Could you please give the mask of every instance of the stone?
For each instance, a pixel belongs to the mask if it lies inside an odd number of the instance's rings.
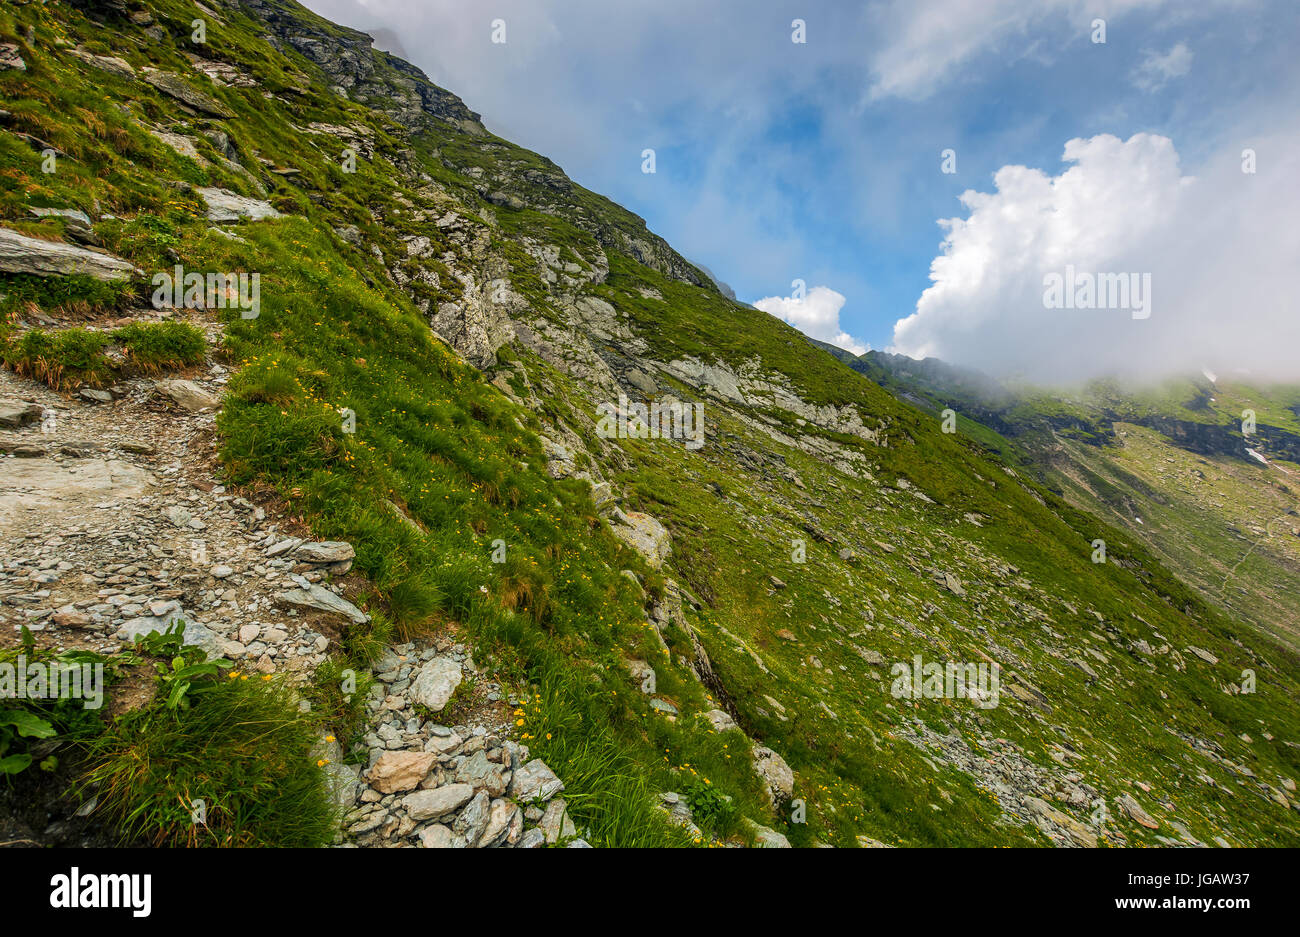
[[[14,43],[0,43],[0,70],[13,70],[26,71],[26,65],[20,54],[20,48]]]
[[[755,848],[792,848],[790,842],[783,834],[745,818],[744,826],[753,833]]]
[[[660,569],[671,552],[671,538],[665,526],[652,516],[639,512],[624,512],[616,507],[611,516],[618,522],[611,525],[612,532],[621,540],[644,557],[648,565],[654,569]]]
[[[209,659],[220,656],[224,641],[214,632],[200,623],[186,619],[185,613],[178,602],[172,602],[164,614],[138,617],[124,622],[119,628],[117,635],[119,639],[128,644],[133,643],[137,637],[143,637],[153,633],[164,633],[169,630],[178,622],[184,622],[183,639],[185,645],[204,649]]]
[[[725,732],[738,727],[736,722],[729,714],[722,710],[718,709],[714,709],[703,713],[716,732]]]
[[[80,48],[70,50],[72,55],[95,68],[126,78],[134,78],[136,73],[134,68],[126,61],[117,57],[96,55]]]
[[[93,231],[91,218],[80,210],[72,209],[42,208],[29,208],[29,212],[34,216],[39,218],[48,217],[57,217],[63,219],[66,233],[74,239],[84,244],[98,244],[98,240]]]
[[[539,848],[546,845],[546,838],[544,833],[540,829],[534,828],[523,833],[515,848],[526,849]]]
[[[467,845],[473,847],[479,845],[479,840],[489,821],[491,799],[485,791],[479,791],[470,801],[453,823],[453,830],[464,835]]]
[[[533,759],[514,772],[509,787],[509,794],[519,801],[548,800],[564,788],[564,784],[541,759]]]
[[[307,584],[306,587],[290,590],[276,595],[276,599],[282,603],[341,615],[358,624],[369,622],[369,616],[358,609],[351,603],[327,589],[315,584]]]
[[[220,398],[191,381],[175,379],[156,382],[157,388],[186,410],[193,412],[200,412],[217,409],[220,405]]]
[[[520,811],[516,805],[505,799],[497,799],[492,801],[487,822],[477,845],[482,848],[488,848],[499,844],[506,838]]]
[[[753,749],[753,765],[756,772],[766,785],[771,800],[774,806],[781,800],[787,800],[793,795],[794,776],[791,769],[781,756],[771,749],[756,745]]]
[[[413,820],[420,821],[439,818],[458,810],[474,796],[474,790],[470,785],[457,783],[407,794],[402,800],[402,805]]]
[[[1125,793],[1116,798],[1116,802],[1124,813],[1135,822],[1144,827],[1154,830],[1159,828],[1159,823],[1146,812],[1131,794]]]
[[[460,663],[445,657],[435,657],[422,665],[413,677],[409,692],[411,699],[433,712],[440,712],[448,703],[463,678]]]
[[[344,542],[328,541],[303,543],[293,553],[294,559],[315,564],[324,564],[335,563],[354,559],[355,551],[351,544]]]
[[[549,802],[539,823],[539,827],[545,835],[545,841],[549,844],[554,844],[563,839],[568,839],[576,836],[576,829],[568,814],[565,801],[560,798],[555,798]]]
[[[421,845],[425,848],[463,848],[465,844],[462,838],[455,835],[449,827],[441,824],[433,824],[420,832]]]
[[[208,205],[207,220],[216,223],[233,223],[247,220],[256,221],[281,217],[281,213],[266,201],[245,197],[224,189],[204,187],[195,189]]]
[[[42,418],[44,408],[39,404],[10,400],[2,400],[0,404],[0,426],[16,428],[38,421]]]
[[[129,262],[110,254],[60,242],[32,238],[7,228],[0,227],[0,272],[44,276],[84,275],[103,281],[113,281],[126,279],[143,274]]]
[[[378,758],[367,774],[367,778],[369,785],[382,793],[392,793],[415,789],[429,772],[437,757],[435,753],[403,751],[387,751]]]

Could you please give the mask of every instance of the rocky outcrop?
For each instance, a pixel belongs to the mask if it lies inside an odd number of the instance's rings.
[[[128,262],[109,253],[57,242],[28,237],[10,229],[0,227],[0,272],[44,276],[86,275],[104,281],[124,280],[143,273]]]

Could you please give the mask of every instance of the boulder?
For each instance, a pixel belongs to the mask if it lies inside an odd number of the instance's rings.
[[[294,558],[306,562],[316,564],[328,564],[352,560],[355,556],[355,551],[351,544],[344,542],[329,541],[327,542],[311,542],[300,545],[293,554]]]
[[[197,90],[176,74],[146,67],[141,74],[142,79],[156,89],[201,113],[220,118],[231,118],[235,115],[211,96]]]
[[[541,759],[533,759],[514,772],[509,788],[510,795],[519,801],[548,800],[564,789],[564,784]]]
[[[409,691],[412,700],[426,707],[432,712],[439,712],[445,707],[462,680],[462,672],[460,664],[450,658],[435,657],[422,665],[413,677]]]
[[[196,189],[208,206],[207,220],[216,223],[231,223],[247,220],[254,221],[281,217],[281,213],[266,201],[245,197],[224,189],[201,187]]]
[[[652,569],[660,569],[671,552],[671,539],[669,533],[662,523],[652,516],[639,512],[624,512],[616,507],[612,513],[612,532],[627,545],[641,554]]]
[[[156,382],[157,388],[186,410],[193,412],[199,412],[219,409],[221,399],[192,381],[175,379]]]

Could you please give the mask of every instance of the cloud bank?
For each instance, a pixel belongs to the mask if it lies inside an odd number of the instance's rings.
[[[969,215],[939,221],[947,233],[915,312],[895,324],[893,350],[916,357],[935,356],[992,372],[1047,383],[1077,380],[1099,374],[1151,377],[1210,368],[1224,374],[1244,369],[1258,377],[1300,377],[1300,311],[1295,280],[1300,273],[1300,234],[1295,223],[1300,134],[1292,131],[1242,146],[1256,152],[1256,173],[1244,172],[1242,151],[1220,153],[1197,178],[1182,173],[1173,143],[1164,136],[1140,133],[1123,142],[1110,134],[1068,141],[1063,160],[1072,165],[1057,177],[1023,166],[1005,166],[995,174],[993,194],[968,190],[959,198]],[[1113,308],[1047,308],[1045,277],[1078,274],[1150,274],[1149,318],[1135,318],[1130,310]]]

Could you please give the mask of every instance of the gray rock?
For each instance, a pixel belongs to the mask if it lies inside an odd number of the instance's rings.
[[[473,847],[478,845],[480,837],[488,824],[491,800],[485,791],[481,791],[470,800],[453,824],[453,830],[463,835],[468,846]]]
[[[509,794],[519,801],[548,800],[564,788],[564,784],[541,759],[533,759],[514,772],[509,788]]]
[[[474,789],[470,785],[457,783],[427,790],[422,790],[406,795],[401,802],[411,819],[418,821],[440,818],[461,808],[474,796]]]
[[[753,749],[753,763],[755,771],[766,784],[770,798],[775,805],[779,800],[791,797],[793,793],[794,775],[788,764],[772,749],[756,745]]]
[[[524,832],[521,838],[515,848],[525,849],[538,848],[546,845],[546,838],[544,833],[540,829],[534,828]]]
[[[201,187],[196,189],[208,206],[207,220],[216,223],[231,223],[247,220],[255,221],[282,217],[281,213],[266,201],[245,197],[224,189]]]
[[[0,43],[0,70],[13,70],[26,71],[26,65],[20,54],[19,46],[12,43]]]
[[[323,587],[309,583],[306,587],[290,590],[276,595],[276,600],[289,605],[342,615],[355,623],[361,624],[369,621],[369,616],[362,612],[351,603]]]
[[[420,832],[421,845],[425,848],[464,848],[465,844],[463,838],[458,836],[447,826],[440,824],[433,824]]]
[[[545,841],[549,844],[554,844],[563,839],[568,839],[576,835],[576,830],[572,821],[567,813],[565,800],[556,797],[548,805],[539,823],[539,827],[545,835]]]
[[[504,799],[497,799],[492,802],[487,823],[478,842],[479,847],[486,848],[500,844],[508,836],[515,821],[520,815],[520,809],[513,803]]]
[[[0,404],[0,426],[17,428],[40,420],[43,412],[43,407],[39,404],[10,400],[2,400]]]
[[[231,118],[236,116],[223,105],[210,96],[192,87],[178,75],[151,68],[142,70],[141,77],[144,81],[163,93],[204,114],[221,118]]]
[[[294,559],[315,564],[324,564],[335,563],[354,559],[355,551],[351,544],[344,542],[329,541],[303,543],[293,553]]]
[[[110,254],[68,244],[31,238],[0,226],[0,272],[46,276],[59,276],[80,274],[104,281],[127,279],[142,272],[127,261]]]
[[[220,398],[191,381],[175,379],[156,382],[156,387],[185,409],[194,412],[199,412],[217,409],[220,405]]]
[[[455,661],[444,657],[435,657],[421,666],[412,681],[409,693],[412,700],[426,707],[432,712],[440,712],[446,705],[461,682],[462,676],[461,666]]]

